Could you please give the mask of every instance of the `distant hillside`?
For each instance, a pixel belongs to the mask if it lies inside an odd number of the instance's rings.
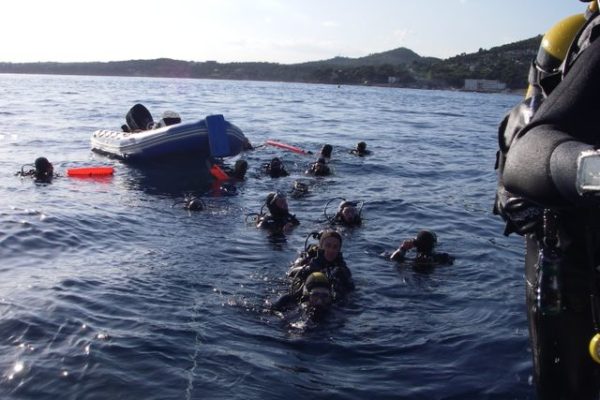
[[[373,65],[373,66],[389,64],[389,65],[408,64],[412,63],[412,62],[423,58],[411,50],[403,47],[395,49],[380,53],[371,54],[367,56],[357,58],[337,57],[326,60],[302,63],[295,65],[302,66],[328,66],[351,67],[357,67],[367,65]]]
[[[422,57],[409,49],[401,48],[357,58],[337,57],[330,59],[289,65],[284,64],[260,62],[220,63],[214,61],[200,62],[189,62],[165,58],[150,60],[134,60],[113,62],[65,63],[48,62],[32,63],[0,63],[0,73],[50,74],[163,77],[283,81],[340,84],[370,84],[422,88],[461,88],[466,78],[483,79],[494,79],[506,82],[509,88],[516,89],[525,88],[529,65],[537,53],[541,35],[533,38],[493,48],[488,50],[480,49],[477,53],[463,54],[445,60],[429,57]]]
[[[477,53],[462,54],[431,65],[428,71],[432,80],[442,80],[449,85],[459,87],[463,84],[464,79],[495,79],[506,83],[508,87],[514,89],[525,88],[527,84],[527,77],[530,64],[535,59],[543,36],[540,35],[532,38],[492,48],[488,50],[480,49]]]

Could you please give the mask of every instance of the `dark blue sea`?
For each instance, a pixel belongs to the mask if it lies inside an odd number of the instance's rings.
[[[535,399],[524,302],[523,243],[520,237],[502,237],[503,224],[491,213],[496,182],[494,167],[498,123],[520,96],[387,88],[259,82],[101,77],[0,75],[0,399]],[[249,177],[232,197],[213,193],[207,171],[189,167],[131,165],[90,152],[90,136],[97,128],[119,129],[129,108],[139,101],[157,117],[165,110],[177,111],[185,122],[220,113],[244,131],[255,146],[273,139],[317,152],[324,143],[332,143],[334,175],[321,179],[307,178],[303,172],[314,158],[266,146],[241,155],[250,165]],[[341,198],[364,201],[364,226],[343,232],[343,252],[358,289],[319,323],[308,323],[292,313],[277,315],[268,312],[265,305],[286,291],[285,272],[304,246],[308,233],[328,226],[323,211],[329,200],[333,211]],[[284,238],[272,238],[247,221],[246,215],[258,212],[268,191],[289,191],[296,179],[309,179],[311,194],[288,200],[301,225]],[[440,250],[456,256],[455,264],[423,272],[382,257],[423,228],[436,231]],[[47,157],[61,176],[49,184],[38,184],[14,174],[41,154]],[[75,179],[64,176],[68,167],[113,165],[116,175],[106,179]],[[274,156],[282,157],[291,175],[280,180],[260,176],[259,167]],[[202,197],[208,209],[192,213],[177,205],[187,192]],[[362,139],[373,154],[362,159],[348,153]]]

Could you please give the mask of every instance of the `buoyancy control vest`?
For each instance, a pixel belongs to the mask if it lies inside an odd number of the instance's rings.
[[[502,176],[507,153],[515,137],[527,126],[542,103],[563,79],[576,59],[598,35],[600,22],[597,3],[592,2],[585,13],[570,16],[558,22],[544,35],[535,60],[531,64],[528,79],[529,86],[524,100],[512,109],[505,117],[499,126],[498,135],[498,148],[495,168],[498,172],[498,184],[493,212],[501,216],[506,223],[504,234],[508,235],[514,232],[522,235],[529,232],[533,232],[541,226],[543,209],[523,197],[514,195],[505,188]]]

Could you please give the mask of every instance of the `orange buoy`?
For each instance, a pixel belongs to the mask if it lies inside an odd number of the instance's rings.
[[[284,149],[289,150],[296,153],[305,155],[310,154],[312,154],[312,152],[304,150],[298,147],[272,140],[266,140],[265,144]]]
[[[84,167],[82,168],[72,168],[67,170],[67,175],[73,177],[87,177],[108,176],[114,174],[114,167]]]

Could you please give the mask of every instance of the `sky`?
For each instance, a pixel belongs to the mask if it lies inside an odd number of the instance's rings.
[[[0,26],[0,62],[36,62],[40,61],[79,62],[166,58],[188,61],[246,62],[261,61],[286,64],[327,59],[338,56],[360,57],[401,47],[409,48],[422,56],[446,58],[529,38],[545,32],[562,18],[585,11],[585,4],[577,0],[5,0],[0,3],[2,22]]]

